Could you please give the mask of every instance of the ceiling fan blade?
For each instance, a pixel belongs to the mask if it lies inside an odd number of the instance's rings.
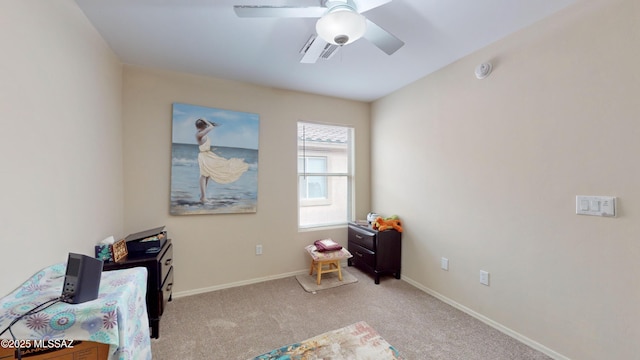
[[[399,39],[392,34],[382,28],[368,19],[366,20],[367,28],[365,33],[363,37],[371,42],[383,51],[389,55],[393,54],[395,52],[403,46],[404,42]]]
[[[358,12],[362,13],[372,9],[386,4],[391,2],[393,0],[355,0],[357,6]]]
[[[300,18],[318,18],[323,16],[327,11],[326,7],[313,6],[309,7],[274,6],[251,6],[235,5],[234,10],[238,17],[267,17]]]
[[[315,37],[313,41],[309,46],[304,55],[300,61],[300,63],[305,63],[310,64],[315,63],[320,56],[325,47],[328,43],[319,37]]]

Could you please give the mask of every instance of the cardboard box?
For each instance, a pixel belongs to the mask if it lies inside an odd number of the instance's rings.
[[[69,345],[70,340],[58,340],[58,342],[51,342],[47,348],[32,348],[22,349],[21,354],[23,360],[108,360],[109,356],[109,345],[90,341],[74,341]],[[0,347],[0,359],[5,360],[13,360],[18,359],[18,354],[16,348],[6,348]]]

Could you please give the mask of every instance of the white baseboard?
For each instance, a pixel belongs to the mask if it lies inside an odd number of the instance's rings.
[[[541,344],[505,326],[465,306],[460,304],[449,298],[427,287],[426,287],[412,279],[402,275],[402,280],[403,280],[428,294],[461,311],[479,320],[505,334],[525,344],[534,349],[539,351],[552,358],[558,360],[570,360],[569,358],[556,352]]]
[[[177,298],[200,294],[223,289],[253,284],[256,283],[284,278],[306,273],[310,270],[307,269],[305,270],[301,270],[269,276],[230,283],[203,288],[197,289],[178,292],[172,294],[172,298]],[[347,261],[341,261],[342,268],[343,267],[347,266]]]
[[[173,293],[172,297],[177,298],[200,294],[218,290],[253,284],[257,283],[289,277],[294,276],[308,272],[308,270],[298,270],[298,271],[263,277],[246,280],[230,283],[208,287],[191,290],[184,291]]]

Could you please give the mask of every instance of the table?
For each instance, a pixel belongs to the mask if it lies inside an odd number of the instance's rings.
[[[139,267],[145,267],[148,273],[147,280],[147,288],[146,292],[148,317],[151,328],[151,337],[155,338],[159,338],[160,319],[163,314],[168,302],[172,300],[173,276],[173,246],[170,239],[167,239],[159,252],[152,254],[129,255],[126,259],[117,263],[112,262],[103,264],[105,271]]]
[[[25,317],[11,327],[16,339],[33,340],[66,339],[71,340],[92,341],[109,345],[109,359],[151,359],[149,327],[145,298],[147,272],[145,268],[133,268],[131,269],[103,272],[97,299],[80,304],[56,303],[42,311]],[[35,274],[14,291],[0,300],[0,331],[5,329],[14,319],[46,301],[61,296],[66,268],[66,262],[47,267]],[[10,340],[11,335],[7,332],[1,336]]]
[[[338,277],[341,282],[343,280],[340,262],[341,260],[351,258],[352,256],[347,249],[343,248],[339,250],[335,251],[318,252],[315,245],[309,245],[304,248],[308,252],[312,259],[309,275],[313,275],[314,268],[317,272],[317,284],[321,285],[321,277],[323,273],[338,272]]]

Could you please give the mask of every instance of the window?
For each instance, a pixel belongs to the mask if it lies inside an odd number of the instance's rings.
[[[299,186],[300,192],[299,196],[301,200],[322,199],[328,199],[327,184],[327,180],[326,176],[313,176],[309,175],[300,177],[300,182]],[[310,173],[327,173],[327,157],[299,157],[299,162],[298,166]]]
[[[353,155],[353,128],[342,126],[325,125],[305,122],[298,122],[298,176],[299,228],[310,228],[343,224],[351,218],[352,211]]]

